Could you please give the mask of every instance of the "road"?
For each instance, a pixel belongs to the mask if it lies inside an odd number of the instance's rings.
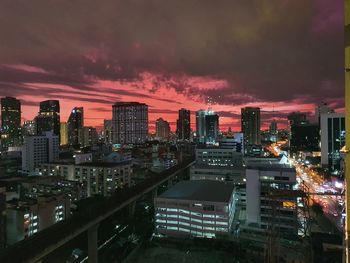
[[[318,172],[304,164],[294,159],[295,158],[288,157],[290,163],[294,165],[296,169],[297,180],[299,189],[300,189],[308,193],[316,193],[310,195],[311,203],[317,203],[321,205],[325,216],[334,223],[337,228],[342,231],[344,227],[344,215],[342,214],[344,202],[344,196],[341,196],[342,190],[342,182],[338,182],[334,184],[323,179],[323,178]],[[283,141],[275,144],[270,145],[268,148],[274,155],[278,156],[281,152],[280,148],[283,144]]]

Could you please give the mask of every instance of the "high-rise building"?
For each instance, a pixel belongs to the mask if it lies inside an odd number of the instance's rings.
[[[31,120],[32,121],[24,121],[24,123],[22,129],[23,136],[29,136],[36,135],[36,126],[35,121]]]
[[[340,152],[341,148],[345,145],[345,115],[340,113],[325,113],[321,115],[321,164],[329,168],[332,173],[338,173],[341,168],[341,157]]]
[[[68,122],[68,142],[69,144],[74,146],[78,146],[82,140],[82,131],[84,124],[84,111],[83,107],[74,107],[70,115],[67,124]]]
[[[57,159],[59,155],[59,141],[58,136],[51,131],[45,133],[41,135],[32,136],[28,136],[24,138],[24,144],[22,150],[22,172],[25,174],[31,174],[43,163],[51,162]]]
[[[19,146],[22,144],[21,123],[21,104],[19,100],[15,98],[10,97],[1,98],[1,141],[2,149],[6,149],[11,146]]]
[[[219,130],[219,117],[214,111],[208,110],[200,110],[196,112],[196,135],[200,143],[212,143],[216,141],[218,136]]]
[[[104,120],[104,127],[103,134],[104,142],[107,144],[112,144],[112,120]]]
[[[98,136],[96,128],[89,126],[91,127],[83,127],[83,142],[80,144],[86,147],[88,146],[92,146],[97,144],[98,140]]]
[[[38,115],[35,119],[36,123],[37,133],[39,135],[43,134],[44,132],[51,131],[60,138],[60,108],[59,101],[57,100],[46,100],[48,101],[44,101],[40,102],[40,106]]]
[[[270,141],[275,142],[277,141],[278,130],[277,127],[277,123],[274,119],[270,124],[269,129]]]
[[[244,145],[258,145],[261,143],[260,134],[260,125],[261,127],[260,118],[260,108],[251,107],[241,108],[241,127],[244,137]]]
[[[208,143],[212,143],[216,142],[219,134],[219,116],[216,114],[210,114],[205,116],[205,126],[206,130],[205,141]]]
[[[60,125],[60,145],[68,145],[68,126],[67,122],[61,122]]]
[[[156,121],[156,137],[162,139],[167,139],[169,138],[170,130],[170,126],[169,122],[168,122],[161,118],[158,118]]]
[[[190,118],[190,110],[188,110],[183,108],[179,110],[179,116],[177,122],[177,128],[176,132],[179,140],[190,140],[191,135]]]
[[[112,112],[112,139],[113,143],[120,144],[140,144],[145,142],[147,138],[148,134],[148,107],[145,103],[131,102],[118,102],[113,105]]]
[[[320,119],[322,114],[334,113],[334,110],[329,107],[327,103],[323,102],[319,104],[315,107],[315,117],[319,125],[320,125],[320,123],[321,119]]]
[[[291,126],[290,141],[290,152],[305,151],[318,151],[319,149],[319,139],[320,141],[319,127],[317,124],[313,124],[305,123],[304,124],[294,125]]]

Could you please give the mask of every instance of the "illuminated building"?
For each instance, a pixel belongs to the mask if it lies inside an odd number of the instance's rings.
[[[107,144],[112,144],[112,120],[104,120],[104,127],[103,134],[104,142]]]
[[[161,118],[158,118],[156,121],[156,137],[160,139],[165,139],[165,140],[169,138],[170,132],[170,126],[169,122],[166,121]]]
[[[22,144],[21,123],[21,104],[19,100],[15,98],[10,97],[1,98],[1,143],[2,149],[6,149],[11,146],[19,146]]]
[[[190,116],[190,110],[188,110],[183,108],[179,110],[178,114],[177,127],[176,131],[178,139],[179,140],[187,140],[189,141],[191,137]]]
[[[289,121],[290,126],[299,125],[303,124],[308,123],[306,119],[306,115],[305,113],[297,112],[293,112],[287,116],[287,118]]]
[[[147,138],[148,134],[148,107],[145,103],[131,102],[118,102],[113,105],[112,112],[112,140],[114,144],[141,144],[145,142]]]
[[[250,145],[260,145],[261,141],[260,136],[260,125],[261,127],[260,118],[260,108],[247,107],[241,109],[241,127],[244,137],[244,144],[245,146]]]
[[[47,194],[36,197],[36,199],[28,199],[22,200],[14,199],[11,201],[7,202],[6,214],[7,222],[6,233],[7,241],[7,245],[11,245],[21,240],[31,236],[40,231],[54,224],[64,220],[70,216],[70,201],[68,197],[63,194]]]
[[[82,131],[84,124],[84,111],[83,107],[74,107],[68,119],[68,141],[69,145],[74,146],[79,146],[81,141],[82,141]]]
[[[171,237],[200,237],[208,238],[225,237],[229,236],[234,215],[235,208],[234,199],[234,186],[228,183],[206,180],[199,181],[182,181],[177,184],[159,196],[155,198],[154,202],[155,210],[155,231],[159,234],[165,235]]]
[[[24,121],[23,127],[22,130],[23,136],[34,135],[36,135],[36,126],[35,121]]]
[[[60,108],[59,101],[57,100],[48,100],[46,101],[40,102],[40,107],[39,112],[36,118],[35,117],[37,132],[37,134],[40,135],[48,131],[52,131],[54,135],[57,135],[60,139]]]
[[[323,114],[334,113],[334,110],[329,107],[327,103],[323,102],[322,103],[316,106],[315,109],[315,117],[319,125],[321,125],[321,115]]]
[[[331,173],[336,173],[336,174],[340,172],[341,156],[340,150],[342,149],[345,144],[345,114],[335,113],[325,113],[321,115],[321,165],[327,167]]]
[[[57,159],[59,155],[59,143],[58,136],[53,134],[52,132],[45,132],[43,135],[27,136],[24,139],[24,144],[22,148],[22,173],[27,174],[31,174],[35,173],[36,168],[40,168],[40,164],[44,163],[51,162]]]
[[[196,135],[200,143],[216,143],[219,132],[219,116],[214,112],[210,110],[200,110],[196,112]]]
[[[60,125],[60,145],[68,145],[68,126],[67,122],[61,122]]]
[[[81,144],[81,145],[85,147],[90,146],[96,145],[98,142],[98,136],[96,128],[92,127],[83,127],[83,137],[82,135],[83,140]]]
[[[109,196],[113,194],[116,190],[129,187],[131,183],[132,165],[130,161],[123,161],[118,163],[96,162],[78,163],[80,164],[55,162],[42,164],[40,170],[41,176],[58,176],[68,180],[81,182],[82,190],[87,193],[87,197],[98,194]]]
[[[270,123],[269,130],[270,141],[275,142],[277,141],[278,131],[277,126],[277,122],[274,120]]]
[[[275,228],[279,230],[280,234],[287,233],[296,235],[298,230],[297,211],[297,199],[288,197],[280,197],[278,201],[278,207],[273,208],[274,202],[268,194],[275,189],[282,190],[292,190],[296,183],[296,171],[294,167],[288,164],[283,164],[278,161],[265,160],[261,158],[256,158],[256,162],[254,158],[247,161],[246,172],[246,211],[247,215],[245,227],[248,232],[249,228],[249,225],[254,225],[258,228],[265,230],[273,223],[275,224]],[[274,209],[279,210],[276,213]]]

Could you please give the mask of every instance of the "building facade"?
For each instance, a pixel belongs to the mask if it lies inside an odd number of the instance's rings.
[[[148,134],[148,107],[145,103],[131,102],[118,102],[113,105],[112,110],[112,139],[113,143],[118,144],[141,144],[145,142],[147,138]]]
[[[156,121],[156,137],[160,139],[167,140],[169,138],[170,132],[170,126],[169,122],[166,121],[161,118],[158,118]]]
[[[69,145],[74,146],[79,146],[82,140],[82,130],[84,126],[84,111],[83,107],[74,107],[68,119],[67,126],[68,124],[68,141]]]
[[[15,146],[19,146],[22,144],[21,121],[21,104],[19,100],[15,98],[11,97],[1,98],[1,143],[2,149],[6,150],[8,147]]]
[[[183,108],[179,110],[178,114],[177,127],[176,131],[178,139],[182,141],[186,141],[185,140],[189,141],[191,138],[191,127],[190,114],[190,110],[188,110]]]
[[[61,146],[66,145],[70,144],[69,143],[68,137],[69,139],[68,132],[68,126],[67,122],[61,122],[60,125],[60,144]]]
[[[234,188],[232,184],[228,184],[221,182],[202,180],[204,181],[182,181],[171,188],[159,196],[154,200],[155,210],[155,229],[156,233],[172,237],[182,237],[186,238],[191,237],[213,238],[226,237],[230,234],[235,209],[234,198]]]
[[[36,169],[41,167],[39,166],[43,163],[51,162],[59,158],[59,140],[57,135],[55,135],[51,132],[46,132],[42,135],[28,136],[24,138],[24,144],[22,150],[22,173],[27,174],[32,174]]]
[[[242,132],[244,136],[244,145],[258,145],[261,143],[260,134],[260,125],[261,127],[260,118],[260,108],[247,107],[241,109],[241,126]]]
[[[39,111],[38,115],[35,119],[36,124],[37,132],[36,134],[40,135],[48,131],[52,131],[54,135],[57,135],[60,139],[60,108],[59,101],[57,100],[46,100],[48,101],[44,101],[40,102]]]
[[[326,113],[321,115],[321,164],[325,167],[329,168],[332,173],[339,173],[341,168],[341,155],[340,150],[345,144],[345,115],[340,113]]]

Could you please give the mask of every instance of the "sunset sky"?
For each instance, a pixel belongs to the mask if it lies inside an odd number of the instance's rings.
[[[220,114],[220,126],[223,131],[231,126],[233,130],[240,130],[240,108],[246,106],[258,106],[262,108],[264,127],[275,117],[282,126],[286,124],[285,117],[288,113],[297,110],[312,113],[317,102],[325,101],[338,111],[342,111],[344,106],[343,56],[343,0],[219,0],[188,0],[184,1],[164,0],[93,1],[89,0],[43,0],[31,1],[5,0],[0,2],[0,96],[14,96],[22,100],[23,121],[33,119],[38,110],[38,102],[49,99],[59,99],[61,106],[61,121],[66,121],[73,106],[83,106],[85,111],[85,125],[101,126],[103,119],[111,118],[112,103],[119,101],[137,101],[149,104],[150,126],[153,130],[155,118],[162,117],[170,122],[174,131],[178,109],[183,107],[195,111],[210,106]],[[192,114],[193,125],[195,120]]]

